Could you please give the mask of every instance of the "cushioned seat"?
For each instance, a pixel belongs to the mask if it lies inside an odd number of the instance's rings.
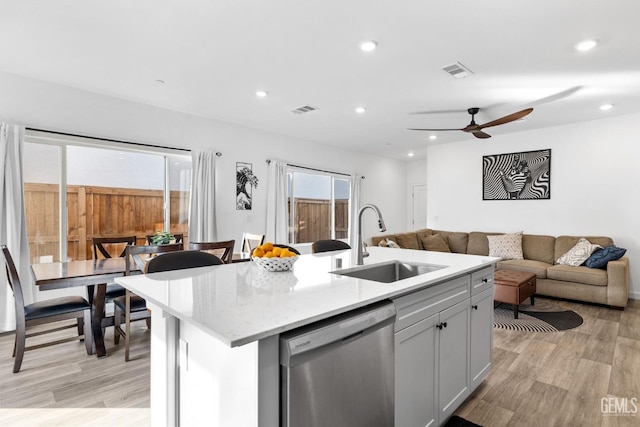
[[[548,268],[547,272],[547,276],[549,279],[569,282],[582,283],[597,286],[607,286],[608,282],[607,270],[596,269],[580,266],[555,265]]]
[[[30,320],[55,316],[62,314],[90,309],[91,307],[87,300],[79,296],[71,296],[67,297],[62,297],[30,304],[24,306],[25,318],[26,320]]]
[[[547,278],[547,269],[552,266],[551,264],[539,261],[532,260],[526,259],[521,260],[505,260],[497,262],[497,268],[500,269],[518,271],[530,272],[536,274],[536,278],[542,279]]]
[[[142,311],[147,310],[146,302],[143,298],[136,295],[132,295],[130,299],[131,308],[130,309],[131,313],[134,313]],[[122,296],[117,298],[113,300],[114,305],[123,312],[126,310],[126,297]]]

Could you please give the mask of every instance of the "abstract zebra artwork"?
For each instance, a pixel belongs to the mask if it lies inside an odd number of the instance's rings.
[[[252,164],[248,163],[236,162],[236,210],[252,210],[252,189],[258,187],[258,178],[252,173]]]
[[[483,156],[483,200],[525,200],[550,199],[550,181],[551,149],[534,151]]]

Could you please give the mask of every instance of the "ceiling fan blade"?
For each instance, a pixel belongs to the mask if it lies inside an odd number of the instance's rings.
[[[460,131],[464,129],[431,129],[413,128],[408,128],[408,130],[427,131]]]
[[[488,134],[479,130],[477,131],[472,132],[475,137],[480,139],[491,138],[491,135]]]
[[[529,114],[533,111],[533,108],[527,108],[527,109],[514,113],[492,121],[478,126],[478,129],[481,129],[494,126],[499,125],[505,124],[519,119]]]

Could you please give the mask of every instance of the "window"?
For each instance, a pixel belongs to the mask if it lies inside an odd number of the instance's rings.
[[[341,175],[289,167],[288,172],[288,187],[287,191],[288,207],[289,243],[308,243],[323,239],[348,239],[350,184],[350,178]]]
[[[137,147],[137,146],[28,130],[25,135],[24,158],[25,208],[30,252],[33,263],[67,260],[93,259],[92,237],[136,236],[139,244],[145,244],[147,236],[158,230],[169,230],[173,233],[183,233],[186,245],[188,238],[188,219],[191,160],[190,155]],[[67,196],[61,200],[61,191]]]

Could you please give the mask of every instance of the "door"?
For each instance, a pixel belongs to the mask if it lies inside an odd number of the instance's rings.
[[[440,313],[439,344],[439,406],[440,412],[439,419],[443,420],[448,418],[467,396],[469,389],[468,361],[469,353],[469,314],[470,308],[469,301],[465,300],[445,310]]]
[[[470,326],[471,348],[471,388],[475,389],[478,384],[485,378],[489,371],[491,364],[493,321],[493,287],[490,288],[472,297],[470,314],[471,320]]]
[[[413,230],[417,230],[427,228],[427,185],[416,184],[412,186],[412,222]]]
[[[439,315],[435,314],[396,333],[395,338],[396,377],[395,382],[395,427],[433,426],[437,425],[437,403],[436,399],[437,383],[437,331],[436,326],[439,321]]]

